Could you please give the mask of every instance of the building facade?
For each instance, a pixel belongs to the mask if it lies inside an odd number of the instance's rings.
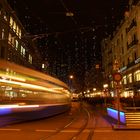
[[[37,50],[35,49],[35,45],[33,44],[31,39],[27,38],[27,33],[15,13],[9,5],[7,1],[5,0],[1,0],[0,3],[0,59],[4,59],[24,66],[36,69],[40,69],[41,65],[40,63],[41,59],[38,54]]]
[[[124,19],[113,34],[114,35],[110,36],[102,41],[102,63],[105,77],[109,84],[112,89],[114,88],[114,83],[112,79],[112,74],[116,66],[117,68],[118,66],[119,71],[122,75],[122,82],[121,80],[122,88],[122,96],[131,96],[140,94],[140,2],[135,2],[134,4],[132,0],[129,3],[129,11],[125,12],[125,17]],[[117,63],[117,67],[116,65],[115,63]]]

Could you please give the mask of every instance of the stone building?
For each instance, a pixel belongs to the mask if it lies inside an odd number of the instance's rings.
[[[114,82],[113,81],[112,76],[114,69],[117,69],[114,67],[117,67],[119,72],[122,74],[122,82],[121,80],[122,88],[122,96],[129,96],[138,95],[140,91],[140,2],[136,1],[135,2],[131,0],[130,2],[129,0],[129,11],[127,11],[126,10],[124,19],[114,32],[113,35],[106,38],[102,41],[102,60],[103,68],[105,73],[105,77],[109,83],[110,87],[110,89],[113,89]]]
[[[41,57],[40,57],[35,45],[32,41],[27,35],[27,33],[23,26],[16,15],[16,14],[9,5],[7,1],[5,0],[1,0],[0,3],[0,59],[2,59],[16,63],[24,66],[36,69],[41,69]]]

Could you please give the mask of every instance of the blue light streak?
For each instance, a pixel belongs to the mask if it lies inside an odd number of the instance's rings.
[[[4,115],[9,114],[12,112],[11,108],[0,108],[0,115]]]
[[[107,112],[109,116],[117,120],[118,120],[118,110],[113,109],[111,108],[107,108]],[[120,122],[125,123],[126,123],[125,114],[124,112],[120,111]]]

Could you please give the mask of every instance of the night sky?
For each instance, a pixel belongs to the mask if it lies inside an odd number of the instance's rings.
[[[95,34],[99,39],[97,40],[99,40],[111,33],[116,27],[120,22],[120,19],[124,17],[124,11],[128,9],[128,0],[108,0],[104,1],[98,0],[8,0],[8,1],[12,7],[16,12],[17,15],[25,27],[28,32],[32,34],[40,34],[44,33],[48,34],[56,34],[54,33],[64,34],[64,35],[79,31],[80,32],[86,32],[91,31],[91,33],[94,29]],[[72,17],[68,17],[66,16],[66,12],[71,12],[75,15]]]
[[[64,77],[70,73],[77,73],[77,77],[81,77],[78,79],[80,81],[84,81],[84,79],[80,79],[82,77],[84,77],[85,73],[92,68],[95,63],[101,61],[101,48],[100,43],[102,39],[111,35],[115,31],[116,27],[124,17],[124,13],[128,8],[128,0],[104,0],[106,1],[100,0],[7,0],[25,28],[28,33],[32,38],[34,35],[38,35],[38,48],[40,53],[44,60],[48,60],[49,66],[53,68],[55,65],[60,64],[61,69],[57,70],[60,71],[64,74]],[[66,16],[66,13],[72,13],[74,16]],[[65,68],[66,66],[68,70],[67,74],[65,74]],[[62,77],[56,74],[60,79],[64,79]],[[88,43],[85,46],[85,40]]]

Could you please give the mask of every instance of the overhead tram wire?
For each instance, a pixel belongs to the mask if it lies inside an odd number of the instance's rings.
[[[74,15],[67,7],[63,1],[64,0],[60,0],[61,4],[62,4],[66,11],[67,12],[69,12],[73,14]],[[74,16],[70,16],[70,17],[73,21],[75,24],[76,25],[77,25],[77,21],[72,17]]]
[[[24,38],[28,38],[28,37],[32,39],[32,41],[35,41],[37,39],[42,39],[40,38],[48,37],[50,35],[56,35],[68,33],[73,32],[77,32],[82,31],[87,32],[93,30],[93,27],[84,27],[77,29],[69,30],[62,32],[57,32],[47,33],[32,35],[28,34],[22,37]]]

